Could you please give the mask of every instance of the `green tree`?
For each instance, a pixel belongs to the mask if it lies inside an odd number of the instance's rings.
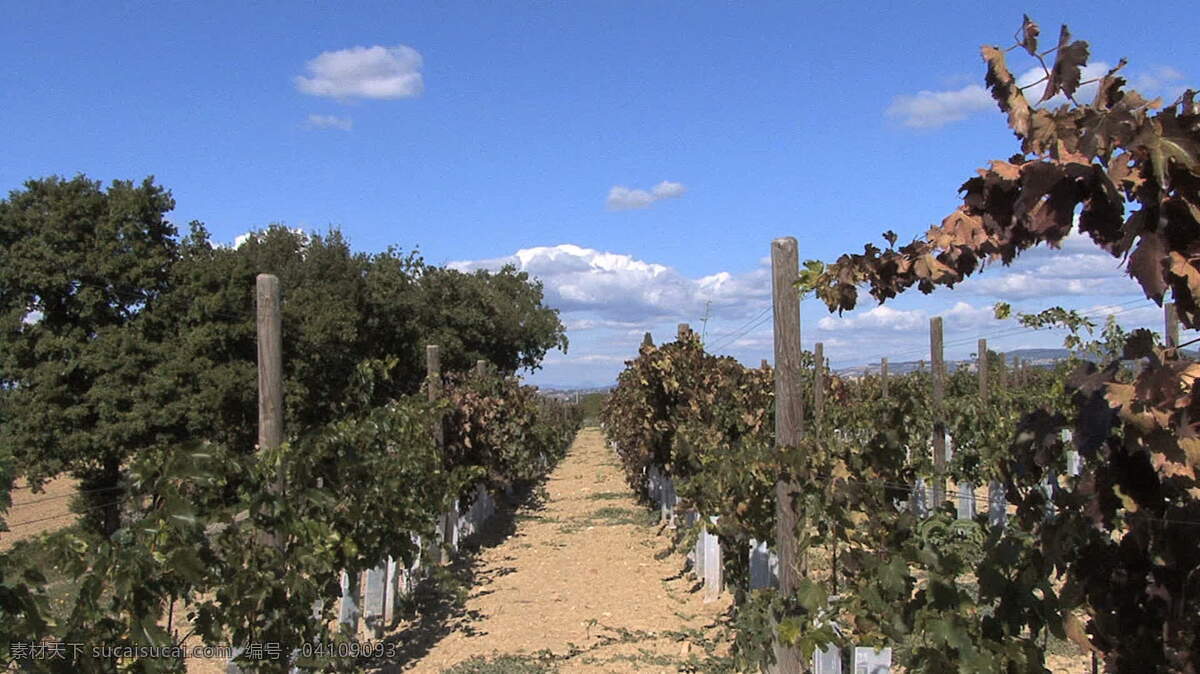
[[[448,370],[467,370],[480,358],[494,364],[500,372],[513,373],[521,369],[537,370],[546,353],[555,348],[566,350],[568,342],[557,311],[543,305],[543,284],[509,264],[495,272],[484,270],[467,273],[445,268],[424,267],[417,284],[417,302],[414,307],[418,329],[428,343],[441,345],[443,367]]]
[[[66,470],[80,479],[88,501],[87,514],[96,518],[98,527],[110,535],[119,525],[120,465],[130,454],[171,437],[175,429],[163,428],[146,392],[153,384],[149,374],[162,356],[162,337],[143,319],[167,288],[171,266],[178,256],[175,227],[163,216],[175,206],[171,194],[148,178],[139,185],[117,180],[105,191],[99,183],[78,175],[69,181],[56,177],[32,180],[0,202],[0,383],[2,387],[4,428],[0,442],[14,456],[33,485]]]
[[[254,233],[236,249],[212,244],[204,227],[193,222],[191,234],[181,242],[181,258],[172,271],[171,288],[153,317],[163,332],[171,332],[171,357],[162,362],[160,380],[172,383],[160,392],[159,404],[193,435],[248,452],[256,440],[256,378],[255,277],[260,273],[272,273],[281,279],[286,427],[292,437],[303,434],[350,414],[361,413],[418,388],[425,364],[416,360],[417,336],[408,306],[412,301],[414,270],[420,259],[391,250],[374,255],[353,252],[340,232],[308,235],[275,225]]]

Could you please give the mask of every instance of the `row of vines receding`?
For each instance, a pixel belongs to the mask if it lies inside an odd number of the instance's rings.
[[[162,215],[174,205],[164,189],[118,182],[107,191],[81,178],[32,181],[0,205],[0,516],[7,510],[17,477],[31,489],[62,473],[80,479],[79,524],[19,542],[0,553],[0,666],[62,672],[186,671],[185,658],[159,657],[182,643],[217,645],[275,644],[276,654],[261,660],[244,651],[238,664],[256,671],[360,671],[363,663],[332,657],[304,657],[301,646],[355,639],[336,620],[342,572],[351,577],[395,559],[406,568],[438,538],[438,517],[485,486],[494,492],[540,479],[562,458],[582,419],[576,407],[545,398],[511,375],[566,341],[556,312],[543,306],[541,285],[512,269],[466,274],[426,265],[411,253],[354,254],[336,232],[322,238],[273,227],[235,248],[213,245],[200,225],[180,241]],[[285,443],[276,448],[256,448],[256,366],[254,276],[262,270],[279,275],[282,290]],[[425,342],[441,341],[446,371],[433,401],[426,390]],[[494,326],[507,318],[494,309],[498,302],[524,307],[523,328]],[[99,645],[154,655],[119,659],[91,650]],[[29,658],[30,644],[59,644],[55,657]],[[32,522],[20,514],[6,518],[14,534]],[[449,293],[459,299],[451,308],[440,299]],[[0,538],[11,535],[0,519]]]
[[[737,592],[738,658],[745,668],[770,662],[772,638],[796,645],[807,655],[823,645],[889,645],[908,671],[1044,672],[1048,654],[1064,645],[1082,659],[1093,653],[1110,672],[1200,672],[1200,366],[1144,329],[1128,334],[1108,333],[1103,343],[1070,342],[1103,357],[1032,370],[981,397],[976,372],[948,372],[943,407],[933,409],[928,370],[889,378],[885,395],[880,376],[825,377],[823,416],[815,419],[809,390],[803,442],[784,451],[774,449],[772,372],[706,353],[694,334],[661,346],[645,345],[622,373],[602,417],[633,489],[644,490],[649,465],[672,475],[682,505],[716,520],[728,582]],[[1012,48],[983,47],[989,89],[1021,143],[1020,153],[982,169],[962,186],[964,204],[922,238],[899,248],[891,231],[882,250],[871,244],[830,264],[808,262],[799,285],[837,311],[854,309],[862,286],[880,303],[913,286],[929,293],[1044,242],[1055,247],[1075,227],[1125,264],[1151,300],[1162,303],[1168,290],[1186,327],[1200,326],[1200,116],[1191,89],[1167,107],[1124,88],[1120,64],[1093,83],[1079,81],[1090,50],[1063,27],[1056,48],[1038,51],[1038,26],[1026,17]],[[791,595],[748,588],[747,545],[774,537],[774,484],[784,478],[795,484],[800,582]],[[981,494],[990,483],[1003,498],[1003,522],[990,517],[985,504],[974,518],[958,518],[954,502],[961,493]],[[1045,70],[1041,82],[1019,87],[1005,60],[1019,49]],[[939,473],[928,450],[938,414],[952,442],[954,454]],[[938,484],[949,479],[944,501],[921,506],[917,486]],[[1069,324],[1060,310],[1024,319],[1030,325]],[[1003,361],[984,352],[976,363],[1000,381]],[[1091,103],[1075,99],[1088,83],[1097,87]],[[1026,89],[1045,84],[1040,101],[1026,100]],[[813,354],[806,354],[805,381],[814,381]]]

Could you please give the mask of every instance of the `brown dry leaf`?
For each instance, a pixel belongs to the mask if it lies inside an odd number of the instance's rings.
[[[1028,131],[1024,136],[1024,141],[1022,147],[1025,152],[1043,155],[1056,146],[1059,131],[1055,116],[1044,110],[1039,109],[1032,111],[1028,124]]]
[[[1090,156],[1074,150],[1066,145],[1060,137],[1056,142],[1056,146],[1054,154],[1056,159],[1061,163],[1068,163],[1081,164],[1085,166],[1091,166],[1091,160]]]
[[[1023,21],[1020,30],[1021,39],[1019,43],[1027,52],[1031,56],[1037,56],[1037,51],[1038,37],[1040,33],[1040,29],[1036,23],[1032,21],[1028,15],[1023,15]]]
[[[1127,65],[1126,58],[1121,58],[1117,65],[1108,71],[1099,83],[1093,103],[1094,107],[1102,109],[1110,108],[1122,98],[1123,94],[1120,90],[1125,83],[1125,79],[1115,74]]]
[[[1021,187],[1020,194],[1014,205],[1014,214],[1018,219],[1030,214],[1047,194],[1061,181],[1065,179],[1065,174],[1062,168],[1056,164],[1048,161],[1032,161],[1021,166]]]
[[[1123,417],[1128,414],[1132,416],[1132,405],[1135,394],[1135,389],[1133,385],[1110,382],[1105,388],[1105,392],[1104,396],[1110,407],[1116,409]]]
[[[994,46],[985,46],[980,49],[988,68],[985,83],[1002,111],[1008,113],[1009,125],[1018,136],[1024,138],[1029,132],[1031,109],[1026,99],[1016,84],[1015,79],[1005,64],[1004,51]]]
[[[1200,467],[1200,438],[1194,437],[1185,437],[1179,439],[1179,446],[1184,451],[1188,464],[1194,468]]]
[[[916,261],[914,271],[919,278],[928,280],[934,283],[942,283],[956,276],[953,269],[941,262],[930,253],[926,253]]]
[[[990,160],[988,170],[980,169],[979,171],[980,175],[986,177],[987,170],[994,173],[1004,180],[1015,181],[1020,178],[1020,166],[1006,161],[998,160]]]
[[[927,239],[937,248],[945,250],[957,246],[968,246],[975,249],[988,241],[988,236],[982,225],[982,220],[978,215],[969,214],[962,210],[956,210],[944,219],[940,227],[931,228],[927,233]]]
[[[1113,182],[1128,193],[1132,193],[1138,190],[1144,184],[1145,180],[1138,169],[1139,164],[1133,161],[1133,156],[1127,152],[1122,152],[1110,162],[1108,172]]]
[[[1061,91],[1069,97],[1073,96],[1079,85],[1082,66],[1086,65],[1089,54],[1088,44],[1083,41],[1071,42],[1068,27],[1064,24],[1061,28],[1055,61],[1051,71],[1049,80],[1040,102],[1048,100]]]
[[[1164,243],[1158,232],[1145,232],[1141,237],[1134,251],[1130,256],[1127,267],[1129,275],[1139,282],[1147,298],[1160,302],[1167,287],[1167,283],[1163,274],[1162,265],[1165,252]]]
[[[1169,269],[1170,273],[1178,277],[1185,279],[1189,290],[1193,296],[1200,296],[1200,270],[1198,270],[1192,260],[1177,252],[1171,251],[1169,254]]]

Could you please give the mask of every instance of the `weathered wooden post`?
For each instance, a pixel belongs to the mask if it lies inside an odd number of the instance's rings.
[[[813,392],[813,403],[814,407],[813,416],[815,427],[818,429],[823,421],[823,415],[825,399],[825,386],[824,367],[825,361],[823,351],[823,343],[817,342],[814,348],[814,369]]]
[[[1007,510],[1007,502],[1004,485],[997,479],[989,480],[987,501],[989,526],[1004,526]],[[999,391],[1006,392],[1008,388],[1008,371],[1005,354],[1001,353],[998,357],[997,383]],[[990,398],[990,391],[982,387],[985,382],[981,382],[981,395],[986,400]]]
[[[282,338],[280,286],[278,278],[270,274],[259,274],[256,279],[257,370],[258,374],[258,443],[260,451],[274,451],[281,446],[283,439],[283,401]],[[284,490],[282,468],[271,485],[276,495],[282,495]],[[263,542],[273,545],[282,544],[273,533]]]
[[[930,323],[931,367],[932,383],[933,433],[932,444],[934,469],[932,507],[936,509],[940,508],[945,498],[946,433],[943,407],[945,370],[943,356],[943,322],[941,316],[931,318]]]
[[[488,371],[488,361],[482,359],[476,360],[475,368],[475,372],[476,376],[481,377],[485,376]]]
[[[825,431],[824,426],[825,392],[825,359],[823,349],[823,343],[817,342],[814,346],[813,404],[813,429],[819,439]],[[831,545],[831,568],[832,594],[837,594],[838,590],[838,552],[836,532]]]
[[[1171,348],[1176,347],[1180,344],[1180,326],[1176,306],[1174,302],[1164,302],[1165,338],[1166,346]]]
[[[977,370],[980,400],[986,403],[989,399],[989,366],[987,346],[987,339],[980,338],[978,342]]]
[[[258,451],[275,451],[283,444],[283,389],[281,300],[280,283],[276,276],[264,273],[256,276],[255,292],[256,308],[256,340],[258,411]],[[260,534],[259,543],[282,550],[283,541],[275,532]],[[277,496],[282,496],[284,489],[282,468],[268,488]],[[230,659],[225,670],[230,674],[241,673],[241,668]],[[243,646],[234,646],[233,659],[243,652]]]
[[[773,310],[775,412],[776,433],[775,446],[782,451],[797,448],[800,443],[803,424],[800,315],[800,299],[795,284],[798,279],[798,248],[796,239],[791,236],[774,239],[771,249]],[[776,504],[776,520],[775,541],[779,559],[779,592],[787,598],[795,591],[799,575],[796,542],[797,515],[792,496],[796,489],[792,482],[793,476],[784,473],[778,476],[775,488]],[[774,650],[776,663],[773,671],[779,674],[792,674],[802,671],[802,658],[799,649],[780,642],[776,631]]]
[[[454,541],[454,531],[456,516],[456,499],[449,508],[439,519],[437,528],[438,538],[436,542],[439,548],[436,558],[440,564],[448,564],[451,560],[451,551],[450,547]],[[426,346],[427,392],[429,401],[435,401],[442,397],[443,389],[443,383],[440,370],[440,346],[431,344]],[[442,415],[437,415],[433,424],[432,431],[437,447],[444,452],[445,445],[444,422]],[[455,516],[451,516],[451,512],[455,512]]]

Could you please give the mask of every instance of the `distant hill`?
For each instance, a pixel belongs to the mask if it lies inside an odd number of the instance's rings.
[[[598,386],[578,388],[564,387],[538,386],[540,394],[553,399],[570,401],[574,401],[577,396],[581,398],[588,395],[595,394],[606,394],[612,390],[613,386]]]
[[[1016,359],[1036,367],[1051,367],[1056,362],[1067,359],[1071,353],[1066,349],[1062,348],[1031,348],[1003,352],[1007,362],[1012,363]],[[860,376],[866,374],[878,374],[880,369],[879,362],[870,365],[854,366],[837,370],[837,374],[844,376]],[[917,370],[923,362],[928,366],[928,360],[924,361],[908,361],[889,362],[889,372],[893,374],[906,374]],[[963,365],[973,369],[975,365],[975,360],[948,360],[946,362],[947,370],[953,370]]]
[[[1018,359],[1034,367],[1052,367],[1058,362],[1070,358],[1070,351],[1063,348],[1028,348],[1003,352],[1007,363],[1012,363]],[[860,376],[864,374],[878,374],[880,369],[879,363],[869,365],[848,367],[836,370],[837,374],[844,376]],[[919,368],[922,361],[904,361],[900,362],[889,362],[889,372],[895,374],[904,374],[915,371]],[[946,360],[947,371],[952,371],[963,365],[971,369],[975,368],[975,360]],[[1184,349],[1182,353],[1185,358],[1197,359],[1200,353]],[[1084,359],[1095,361],[1095,357],[1085,354]]]

